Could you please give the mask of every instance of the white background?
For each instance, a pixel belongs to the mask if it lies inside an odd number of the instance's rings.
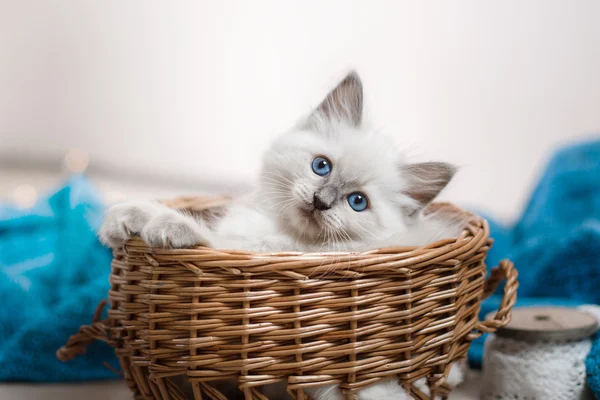
[[[256,173],[261,151],[271,138],[320,101],[323,95],[351,68],[357,69],[365,83],[367,110],[374,125],[394,137],[420,159],[440,159],[454,162],[464,167],[444,197],[463,204],[474,204],[508,220],[516,217],[553,147],[600,133],[600,2],[592,0],[468,1],[300,1],[0,0],[0,157],[8,163],[60,160],[68,148],[78,147],[90,153],[91,165],[153,176],[184,178],[231,187],[248,183]],[[4,192],[27,177],[14,178],[2,173]]]

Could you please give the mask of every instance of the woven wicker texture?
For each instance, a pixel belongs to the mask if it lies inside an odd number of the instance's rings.
[[[509,322],[510,311],[516,300],[517,274],[511,262],[503,261],[486,282],[485,256],[491,244],[486,220],[471,215],[469,226],[458,239],[440,241],[424,247],[403,247],[379,249],[361,253],[276,253],[270,254],[200,248],[188,249],[152,249],[139,239],[130,240],[122,249],[116,249],[112,266],[109,319],[81,329],[57,354],[64,361],[81,353],[92,338],[106,340],[115,347],[128,385],[139,399],[186,399],[169,377],[185,376],[192,385],[194,399],[228,399],[214,384],[217,380],[236,379],[244,399],[268,399],[261,391],[262,386],[283,381],[294,399],[309,399],[302,388],[338,383],[348,399],[354,399],[357,390],[393,376],[417,398],[429,398],[411,384],[418,379],[427,376],[432,394],[446,396],[449,390],[444,384],[451,362],[465,358],[471,340],[486,332],[492,332]],[[477,317],[481,299],[492,293],[501,280],[506,280],[503,301],[494,320],[480,322]],[[172,206],[213,215],[228,199],[186,198],[168,202]],[[435,209],[457,211],[453,206],[437,204]]]

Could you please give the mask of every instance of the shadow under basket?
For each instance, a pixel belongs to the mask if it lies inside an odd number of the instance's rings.
[[[517,272],[510,261],[502,261],[488,277],[484,261],[491,242],[487,221],[448,204],[433,204],[430,209],[468,214],[470,223],[458,239],[444,240],[421,247],[395,247],[356,253],[259,253],[198,247],[191,249],[152,249],[139,239],[130,240],[123,248],[115,249],[110,283],[108,319],[100,321],[101,305],[91,325],[82,327],[56,354],[64,362],[83,352],[93,340],[104,340],[114,347],[125,379],[136,399],[232,399],[269,399],[265,386],[280,383],[294,399],[311,399],[304,389],[324,385],[339,384],[345,399],[356,399],[359,389],[393,377],[416,399],[447,397],[450,388],[444,383],[452,362],[466,358],[471,340],[507,324],[516,298]],[[167,202],[169,206],[215,216],[227,199],[181,198]],[[493,293],[501,280],[506,280],[503,300],[493,320],[478,321],[481,300]],[[218,381],[237,380],[237,395],[224,394]],[[412,383],[426,377],[430,390],[422,392]],[[184,393],[176,382],[188,380],[190,393]]]

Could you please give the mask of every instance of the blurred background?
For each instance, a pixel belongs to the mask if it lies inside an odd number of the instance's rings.
[[[1,0],[0,9],[0,200],[28,207],[73,171],[86,171],[108,202],[134,197],[160,197],[183,194],[241,192],[250,186],[258,168],[261,153],[273,137],[293,124],[298,117],[312,108],[351,67],[357,70],[365,83],[368,119],[418,159],[449,160],[463,167],[444,197],[465,205],[477,206],[507,222],[517,218],[552,149],[600,133],[600,1],[567,2],[558,0],[483,2],[477,0],[452,2],[414,1],[176,1]]]
[[[445,160],[463,167],[442,197],[488,215],[495,243],[488,257],[489,266],[508,256],[520,269],[519,304],[572,305],[600,303],[600,97],[600,2],[595,0],[416,1],[136,0],[0,0],[0,305],[0,399],[125,399],[131,396],[123,383],[45,386],[5,382],[78,382],[118,377],[104,362],[119,368],[111,348],[94,343],[84,357],[62,364],[54,353],[83,324],[88,324],[99,300],[106,297],[111,253],[95,238],[105,205],[121,200],[203,194],[236,194],[249,190],[258,171],[261,154],[270,141],[316,105],[351,68],[358,71],[365,86],[367,121],[391,137],[416,160]],[[451,396],[451,399],[478,399],[478,375]],[[472,367],[482,366],[483,338],[472,345],[468,356]],[[588,370],[588,382],[600,399],[600,361],[593,362],[595,376]],[[500,294],[483,303],[480,318],[500,305]],[[600,335],[595,346],[600,360]]]

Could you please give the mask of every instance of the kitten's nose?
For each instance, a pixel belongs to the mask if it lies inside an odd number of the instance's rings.
[[[313,204],[315,208],[315,209],[323,211],[323,210],[327,210],[331,208],[331,204],[326,203],[323,199],[322,200],[316,192],[313,197]]]

